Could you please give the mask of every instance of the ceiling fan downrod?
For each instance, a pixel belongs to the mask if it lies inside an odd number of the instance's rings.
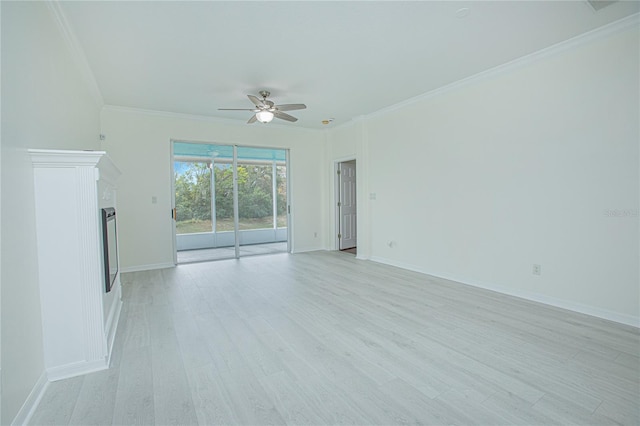
[[[260,92],[259,90],[259,94],[264,98],[265,101],[266,99],[266,98],[270,96],[270,92],[265,90],[261,90]]]

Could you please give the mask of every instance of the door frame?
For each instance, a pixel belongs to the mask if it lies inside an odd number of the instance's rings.
[[[338,235],[340,232],[340,209],[338,204],[340,201],[340,179],[338,173],[340,163],[355,162],[356,166],[356,188],[357,186],[358,177],[357,166],[358,162],[356,156],[349,156],[340,158],[334,160],[333,172],[334,188],[333,206],[334,212],[334,226],[333,228],[334,250],[340,251],[340,242]],[[358,225],[356,221],[356,234],[357,232]]]
[[[174,143],[177,141],[171,138],[169,143],[170,147],[170,156],[169,160],[170,164],[170,187],[171,191],[170,198],[171,202],[170,206],[171,210],[171,218],[172,246],[172,250],[173,264],[178,266],[177,251],[177,246],[176,225],[177,223],[175,215],[176,213],[176,202],[175,195],[176,191],[175,176],[175,170],[174,165],[175,161],[174,154]]]

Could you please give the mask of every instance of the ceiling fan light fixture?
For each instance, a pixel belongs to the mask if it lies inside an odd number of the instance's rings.
[[[256,116],[257,120],[263,123],[267,123],[273,120],[274,116],[273,112],[268,111],[264,110],[256,113]]]
[[[253,104],[255,108],[219,108],[219,110],[228,111],[250,111],[254,114],[247,120],[247,124],[252,124],[258,121],[262,123],[268,123],[272,121],[274,117],[283,120],[291,122],[295,122],[299,120],[283,111],[290,111],[306,109],[306,105],[301,103],[297,104],[287,104],[275,105],[275,103],[267,98],[270,94],[268,91],[261,91],[260,94],[263,98],[262,100],[255,96],[251,95],[247,95],[249,99]]]

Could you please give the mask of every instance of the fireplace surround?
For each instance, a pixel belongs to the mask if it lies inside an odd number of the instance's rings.
[[[104,262],[104,246],[101,218],[102,208],[113,208],[115,214],[116,200],[116,181],[120,173],[104,151],[72,151],[31,149],[30,153],[34,170],[34,184],[39,277],[45,368],[50,382],[108,368],[122,303],[120,281],[117,272],[113,275]],[[118,265],[117,252],[108,251],[110,264]],[[114,220],[113,231],[115,236],[116,224]]]

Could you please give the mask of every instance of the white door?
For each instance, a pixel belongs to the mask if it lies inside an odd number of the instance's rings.
[[[338,168],[338,175],[340,192],[339,211],[339,247],[341,250],[357,247],[357,225],[356,218],[357,214],[356,195],[356,164],[354,160],[349,162],[339,163]]]

